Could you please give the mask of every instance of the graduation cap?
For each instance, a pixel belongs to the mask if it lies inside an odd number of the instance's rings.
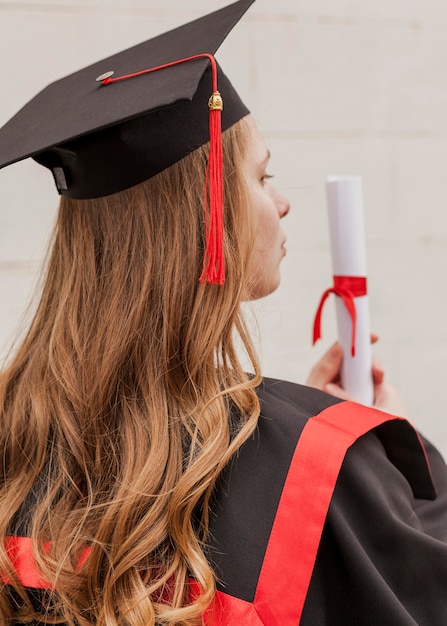
[[[213,56],[225,38],[255,0],[240,0],[230,5],[89,66],[49,85],[20,110],[0,131],[0,168],[29,157],[52,171],[59,193],[74,198],[93,198],[116,193],[146,180],[172,165],[197,148],[210,141],[210,152],[207,177],[210,214],[207,221],[207,249],[205,253],[203,281],[223,283],[223,254],[222,195],[221,130],[227,129],[249,112],[228,79],[215,61]]]

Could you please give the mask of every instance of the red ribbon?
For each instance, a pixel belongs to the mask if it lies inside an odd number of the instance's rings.
[[[321,336],[321,317],[324,304],[330,294],[333,293],[342,299],[351,318],[352,325],[351,342],[351,354],[355,357],[356,320],[356,310],[354,298],[367,295],[367,281],[366,277],[348,276],[334,276],[334,285],[323,293],[314,319],[313,336],[313,345]]]

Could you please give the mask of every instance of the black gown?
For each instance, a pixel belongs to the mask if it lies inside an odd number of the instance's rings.
[[[240,449],[219,478],[213,499],[208,553],[218,577],[216,601],[205,617],[209,626],[414,626],[447,626],[447,469],[438,452],[428,442],[423,448],[419,437],[406,421],[352,403],[342,402],[317,390],[281,381],[265,379],[258,392],[261,403],[261,414],[256,432]],[[37,588],[40,584],[35,572],[26,572],[18,559],[16,568],[27,586]]]
[[[313,389],[266,379],[259,392],[262,410],[256,437],[246,443],[221,477],[211,524],[211,556],[220,577],[218,605],[212,624],[236,624],[276,626],[344,626],[351,625],[374,626],[447,625],[447,469],[438,452],[425,441],[425,452],[414,432],[405,420],[391,420],[365,433],[348,446],[334,489],[318,546],[308,538],[313,522],[301,525],[302,517],[321,495],[319,483],[332,454],[350,421],[356,426],[374,414],[380,419],[382,413],[351,403],[343,403]],[[292,472],[306,472],[307,482],[304,514],[294,509],[283,513],[288,519],[283,534],[276,536],[275,563],[271,563],[261,581],[269,544],[278,518],[278,503],[287,508],[294,500],[285,496],[285,482]],[[329,424],[312,443],[312,450],[297,459],[294,468],[289,465],[297,443],[315,416],[329,418],[336,424],[342,422],[339,434]],[[309,570],[308,588],[303,589],[302,568]],[[298,477],[293,489],[304,488]],[[427,471],[426,453],[429,457],[432,473]],[[227,597],[244,601],[236,603]]]

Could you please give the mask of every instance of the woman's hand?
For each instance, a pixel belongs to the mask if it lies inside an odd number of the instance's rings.
[[[331,347],[314,366],[311,371],[306,382],[308,386],[314,387],[319,389],[344,400],[355,400],[341,387],[340,376],[341,366],[343,358],[343,352],[341,347],[338,343],[334,343]],[[374,407],[396,415],[406,417],[407,413],[406,409],[402,402],[398,393],[393,387],[384,382],[384,371],[378,360],[373,356],[372,367],[372,374],[374,386]],[[371,342],[375,343],[378,339],[377,335],[371,335]]]

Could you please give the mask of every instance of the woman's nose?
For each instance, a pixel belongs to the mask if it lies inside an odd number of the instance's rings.
[[[291,207],[290,202],[287,198],[278,192],[277,208],[278,206],[278,213],[281,219],[286,216],[289,212]]]

